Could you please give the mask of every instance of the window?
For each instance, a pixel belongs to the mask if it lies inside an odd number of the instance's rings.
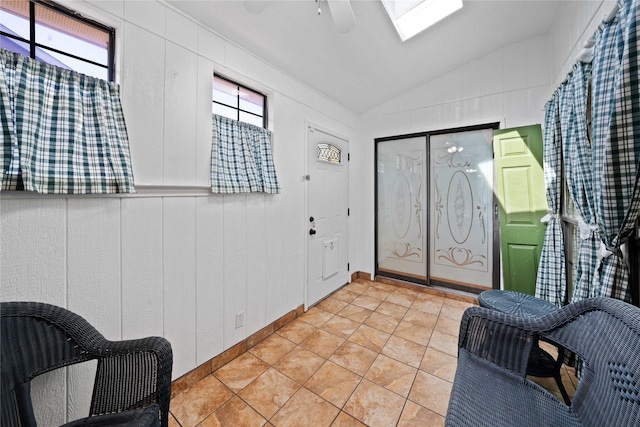
[[[266,99],[265,95],[214,73],[213,86],[213,104],[212,113],[235,120],[255,125],[260,127],[267,128],[267,120]]]
[[[3,0],[0,4],[0,48],[4,49],[60,67],[109,81],[114,81],[115,74],[114,61],[114,51],[115,29],[85,18],[73,11],[48,1]]]

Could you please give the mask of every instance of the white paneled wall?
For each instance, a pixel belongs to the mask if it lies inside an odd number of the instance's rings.
[[[117,46],[117,72],[129,134],[134,173],[139,195],[121,197],[49,196],[9,193],[0,194],[1,231],[0,300],[37,300],[66,307],[85,317],[109,339],[128,339],[151,335],[162,335],[171,341],[174,353],[174,378],[181,376],[304,303],[305,267],[305,158],[306,122],[316,123],[355,140],[359,124],[359,117],[159,1],[123,1],[69,2],[68,6],[116,28]],[[211,86],[214,69],[266,92],[269,98],[269,117],[274,136],[274,157],[283,192],[278,195],[207,195],[203,188],[210,184],[211,110]],[[87,414],[93,365],[49,374],[34,385],[34,395],[44,404],[38,416],[44,426],[58,424]],[[236,329],[235,318],[238,312],[245,312],[245,324]]]
[[[473,61],[437,79],[389,101],[359,117],[253,55],[160,2],[128,0],[67,2],[68,6],[117,29],[117,71],[130,140],[134,174],[141,193],[131,197],[40,197],[21,194],[0,194],[1,231],[0,242],[0,300],[41,300],[70,308],[85,317],[111,340],[161,334],[173,342],[175,379],[304,303],[305,265],[305,224],[306,122],[351,138],[350,191],[350,242],[358,242],[349,248],[352,271],[374,272],[373,222],[374,138],[499,121],[505,128],[543,122],[543,106],[572,63],[582,44],[612,7],[612,1],[566,2],[549,35],[511,45]],[[268,93],[270,126],[274,133],[274,158],[283,192],[278,195],[204,195],[202,188],[208,185],[211,135],[211,80],[214,69]],[[85,414],[88,408],[86,384],[92,368],[82,367],[69,372],[53,373],[36,383],[34,393],[48,403],[39,413],[44,425],[58,424]],[[245,325],[235,328],[236,313],[245,311]],[[184,195],[175,193],[175,185],[186,188]],[[67,404],[68,415],[56,408]]]
[[[576,58],[583,48],[585,43],[596,31],[601,22],[607,17],[617,4],[617,0],[592,0],[590,1],[563,2],[562,7],[556,18],[551,29],[552,45],[552,64],[554,88],[560,84],[571,70],[576,61]]]

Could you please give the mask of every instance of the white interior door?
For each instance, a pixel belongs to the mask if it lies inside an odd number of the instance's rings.
[[[306,222],[307,244],[307,285],[306,302],[308,307],[316,303],[349,281],[348,260],[348,203],[349,199],[348,184],[348,141],[308,125],[307,214]]]

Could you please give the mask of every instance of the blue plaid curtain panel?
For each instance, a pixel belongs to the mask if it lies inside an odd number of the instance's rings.
[[[3,140],[2,167],[3,189],[11,188],[15,183],[16,171],[20,175],[24,190],[42,193],[80,194],[111,193],[135,193],[128,138],[118,87],[112,83],[60,68],[7,51],[0,50],[3,75],[0,79],[2,106],[3,111],[0,115],[4,133],[11,136]],[[7,166],[7,156],[11,159]]]
[[[280,192],[280,187],[277,179],[271,146],[271,132],[267,129],[214,114],[211,162],[211,184],[213,193],[237,193],[262,192],[274,194]]]
[[[574,67],[570,80],[567,84],[567,88],[572,94],[572,113],[569,122],[561,124],[568,128],[566,135],[563,139],[565,170],[569,189],[577,212],[579,216],[578,223],[579,227],[580,245],[578,249],[578,259],[576,267],[571,301],[573,302],[590,297],[593,286],[593,276],[597,262],[597,252],[600,240],[595,217],[595,202],[593,190],[592,151],[587,128],[587,89],[589,84],[590,64],[577,63]]]
[[[564,251],[564,241],[558,216],[560,205],[560,197],[562,188],[561,171],[561,151],[562,145],[559,114],[559,96],[557,92],[546,106],[544,136],[543,134],[544,156],[543,161],[546,192],[549,213],[543,220],[548,220],[536,281],[536,297],[544,299],[559,307],[564,304],[566,289],[566,275]]]
[[[638,175],[640,167],[640,118],[638,114],[638,104],[640,97],[640,58],[638,54],[638,39],[640,32],[638,25],[638,0],[619,1],[620,10],[617,19],[604,27],[596,45],[596,52],[593,64],[593,133],[594,189],[597,221],[601,232],[601,243],[598,257],[599,261],[594,280],[597,286],[593,296],[608,296],[630,302],[629,273],[620,246],[632,232],[640,209],[640,189],[638,185]]]

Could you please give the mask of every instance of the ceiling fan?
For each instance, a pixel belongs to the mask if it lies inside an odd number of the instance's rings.
[[[355,28],[356,22],[350,0],[315,0],[320,5],[322,1],[327,3],[329,7],[334,23],[339,33],[348,33]],[[243,5],[246,10],[251,13],[262,13],[274,0],[244,0]]]

